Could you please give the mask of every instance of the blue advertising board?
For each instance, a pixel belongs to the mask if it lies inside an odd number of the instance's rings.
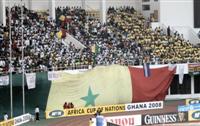
[[[178,112],[186,112],[192,110],[200,110],[200,102],[199,104],[195,104],[187,105],[178,106]]]

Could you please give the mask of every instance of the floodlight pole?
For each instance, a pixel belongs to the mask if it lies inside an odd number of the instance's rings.
[[[13,90],[12,75],[12,47],[11,32],[12,34],[11,27],[11,13],[10,0],[9,1],[9,14],[8,12],[9,20],[9,52],[10,54],[9,61],[10,59],[9,68],[10,80],[9,78],[10,84],[10,115],[12,119],[13,115]]]
[[[23,26],[23,17],[24,19],[23,14],[23,7],[22,0],[21,1],[21,20],[22,34],[21,38],[22,48],[22,90],[23,104],[23,114],[25,114],[25,86],[24,82],[25,78],[24,80],[25,76],[25,75],[24,66],[25,68],[24,63],[24,49],[23,34],[23,29],[24,31]]]
[[[83,8],[85,11],[86,7],[86,1],[85,0],[81,0],[82,4],[81,2],[82,6],[82,10]]]

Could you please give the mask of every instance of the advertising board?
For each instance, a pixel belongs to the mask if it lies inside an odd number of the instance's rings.
[[[191,121],[196,121],[200,120],[200,110],[192,110],[188,112],[188,120]]]
[[[121,104],[119,105],[111,105],[103,106],[87,107],[83,107],[70,109],[60,110],[46,111],[46,116],[47,120],[49,118],[57,118],[71,116],[89,115],[94,114],[98,111],[96,110],[101,110],[103,114],[104,113],[109,113],[120,112],[124,112],[125,110],[125,104]]]
[[[135,111],[146,110],[159,109],[163,109],[163,101],[155,101],[151,102],[145,102],[135,103],[125,104],[125,111]]]
[[[200,98],[195,98],[191,99],[186,99],[186,105],[196,104],[200,104]]]
[[[105,117],[103,118],[107,121],[105,122],[110,122],[110,123],[122,126],[135,126],[139,125],[137,126],[141,125],[141,115],[129,115],[125,116],[117,116]],[[96,118],[92,118],[92,123],[91,121],[92,126],[96,126]]]
[[[192,110],[200,110],[200,104],[192,104],[188,105],[178,106],[178,111],[181,112],[186,112]]]
[[[14,119],[11,119],[6,121],[0,122],[0,126],[14,126]]]
[[[18,126],[25,123],[29,122],[31,120],[31,116],[28,112],[28,114],[25,114],[14,118],[14,125],[17,126]]]
[[[188,121],[188,117],[186,116],[188,116],[187,112],[180,112],[178,113],[173,113],[157,114],[152,114],[142,115],[142,125],[149,125],[160,124],[175,123],[185,122]]]
[[[116,124],[122,126],[120,125],[125,126],[132,126],[141,125],[141,115],[128,115],[126,116],[117,116],[113,117],[115,116],[111,117],[106,117],[106,121],[109,122]]]

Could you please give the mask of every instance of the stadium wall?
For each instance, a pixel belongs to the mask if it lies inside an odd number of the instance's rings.
[[[146,19],[150,18],[150,15],[153,15],[154,13],[154,15],[157,19],[158,21],[159,19],[159,13],[160,6],[159,2],[161,1],[157,0],[159,1],[152,0],[146,1],[139,0],[136,0],[136,7],[137,5],[136,10],[142,13]],[[145,10],[144,11],[143,6],[147,6],[145,5],[149,5],[150,9],[149,7],[149,10]],[[157,15],[155,11],[156,11],[158,12]]]
[[[85,1],[85,9],[88,10],[100,10],[101,6],[101,0],[59,0],[56,2],[56,6],[82,6],[82,1]],[[133,6],[135,7],[136,0],[126,0],[126,2],[123,1],[125,0],[106,0],[106,6],[107,8],[111,6],[114,7],[129,6]]]
[[[193,28],[194,26],[194,20],[193,15],[194,17],[193,6],[193,0],[160,0],[160,22],[163,23],[168,26],[168,25],[173,26],[189,26]]]
[[[23,3],[25,6],[34,10],[49,10],[50,0],[23,0]],[[136,1],[138,0],[126,0],[126,2],[123,1],[125,0],[106,0],[106,2],[107,8],[111,6],[115,7],[128,6],[132,6],[136,7]],[[56,7],[61,6],[82,6],[82,1],[85,1],[83,0],[56,0]],[[101,5],[101,3],[100,5],[101,0],[85,0],[86,9],[91,10],[99,10]],[[13,0],[10,4],[12,5],[10,6],[19,5],[21,4],[21,0]],[[8,1],[6,0],[6,6],[9,6],[9,0]],[[4,1],[2,0],[0,0],[0,1]]]

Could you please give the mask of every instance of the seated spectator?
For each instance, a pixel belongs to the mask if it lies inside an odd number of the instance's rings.
[[[74,108],[74,106],[72,102],[69,102],[68,104],[68,108],[71,108],[69,109]]]
[[[68,107],[68,105],[66,101],[63,106],[63,109],[67,109]]]

